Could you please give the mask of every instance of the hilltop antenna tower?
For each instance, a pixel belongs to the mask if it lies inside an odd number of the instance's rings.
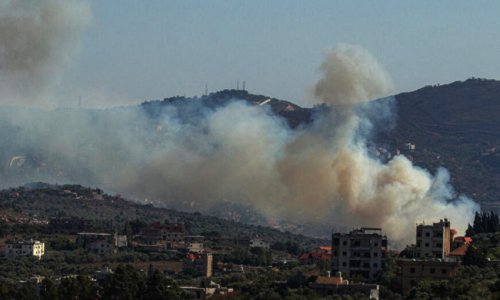
[[[243,88],[241,88],[245,91],[246,90],[245,87],[245,81],[243,81]]]
[[[237,80],[237,90],[239,90],[239,80]]]
[[[205,96],[208,96],[208,85],[206,82],[205,89]]]

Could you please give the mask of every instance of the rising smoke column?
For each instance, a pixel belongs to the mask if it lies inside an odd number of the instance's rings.
[[[50,96],[51,89],[59,82],[67,65],[71,60],[79,45],[82,33],[91,21],[91,10],[87,2],[72,0],[0,0],[0,104],[32,105],[36,103],[38,106]]]
[[[286,155],[279,161],[278,166],[284,183],[290,191],[289,196],[297,211],[301,211],[306,217],[317,216],[330,219],[336,226],[373,226],[382,227],[397,247],[412,242],[415,224],[423,221],[432,222],[446,217],[451,220],[452,224],[462,230],[478,208],[474,202],[462,196],[457,199],[453,190],[449,183],[449,175],[445,169],[441,169],[433,176],[423,169],[413,166],[411,162],[403,156],[397,155],[386,164],[370,156],[366,148],[366,135],[376,124],[368,116],[380,115],[389,117],[376,120],[379,122],[392,122],[390,98],[382,101],[370,102],[370,100],[386,96],[393,91],[392,81],[380,64],[365,50],[357,46],[342,45],[326,54],[325,59],[320,69],[323,75],[315,86],[314,91],[317,98],[330,105],[330,112],[315,120],[316,127],[298,133],[294,141],[287,146]]]
[[[154,119],[140,107],[105,110],[56,110],[44,112],[11,108],[0,110],[0,139],[9,143],[0,144],[0,155],[3,161],[0,183],[6,185],[36,181],[77,183],[98,187],[139,199],[150,198],[167,206],[192,205],[202,211],[218,206],[225,201],[247,204],[269,217],[338,227],[381,226],[395,246],[401,247],[414,240],[415,223],[425,220],[431,222],[446,217],[461,230],[470,221],[478,205],[464,197],[457,197],[450,186],[448,173],[442,168],[435,175],[415,166],[403,156],[396,156],[386,164],[372,157],[365,146],[374,129],[390,125],[394,120],[393,102],[390,97],[382,101],[370,101],[393,93],[393,85],[389,75],[369,52],[357,46],[342,45],[326,53],[324,62],[320,68],[322,76],[314,88],[315,97],[327,106],[317,112],[312,123],[293,130],[265,106],[253,106],[237,100],[215,107],[206,107],[200,102],[186,103],[194,107],[186,112],[172,104],[165,105]],[[60,39],[51,35],[52,31],[65,33],[66,18],[54,15],[55,21],[46,19],[52,10],[80,11],[73,1],[49,1],[40,2],[0,2],[10,10],[2,10],[0,19],[1,37],[11,37],[15,46],[7,45],[1,40],[1,67],[2,85],[19,99],[38,91],[45,91],[54,81],[40,78],[39,74],[55,74],[56,79],[69,58],[63,52],[61,61],[54,44],[74,45],[71,37]],[[33,44],[18,42],[37,35],[35,31],[48,35],[48,46],[41,40]],[[12,157],[24,157],[35,166],[30,173],[26,162],[18,168],[12,165]],[[19,83],[32,83],[33,89],[24,92]],[[16,49],[23,53],[17,62]],[[79,32],[82,26],[69,26]],[[32,24],[43,24],[42,30]],[[12,37],[5,32],[17,32]],[[17,103],[27,104],[29,99]]]

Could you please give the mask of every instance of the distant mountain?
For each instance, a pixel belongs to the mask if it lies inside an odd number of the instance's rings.
[[[182,126],[189,123],[204,122],[211,110],[238,99],[284,118],[292,128],[311,123],[314,114],[326,107],[304,108],[290,102],[262,95],[255,95],[243,90],[225,90],[198,97],[175,97],[145,102],[140,105],[149,117],[144,120],[142,112],[129,120],[130,113],[137,113],[137,107],[121,108],[102,110],[69,110],[41,111],[12,108],[0,110],[0,136],[5,142],[0,144],[0,187],[19,186],[28,182],[75,183],[91,186],[100,186],[110,192],[124,192],[108,182],[121,168],[135,152],[129,153],[133,145],[140,145],[142,149],[161,149],[163,140],[170,139],[161,130],[162,123],[155,118],[168,115],[176,120],[174,131],[197,126]],[[480,202],[484,209],[500,210],[500,81],[479,79],[471,79],[461,82],[427,87],[411,92],[395,95],[397,118],[395,126],[390,132],[380,132],[369,142],[384,148],[392,155],[398,151],[410,158],[417,165],[434,172],[441,166],[446,167],[451,172],[451,182],[458,192],[463,193]],[[245,206],[230,201],[222,203],[222,209],[214,208],[211,214],[236,221],[266,224],[265,220]],[[181,209],[193,210],[189,201],[184,204],[179,203]],[[43,188],[43,184],[31,186],[25,188]],[[129,138],[126,143],[117,137],[124,136]]]
[[[428,86],[412,92],[396,95],[398,116],[397,125],[393,131],[383,137],[387,141],[401,149],[405,149],[405,142],[415,144],[415,150],[408,152],[416,164],[434,171],[438,166],[443,166],[450,170],[453,186],[460,192],[465,193],[483,204],[483,208],[491,208],[485,202],[500,202],[500,81],[480,79],[469,79],[465,81],[459,81],[444,85]]]

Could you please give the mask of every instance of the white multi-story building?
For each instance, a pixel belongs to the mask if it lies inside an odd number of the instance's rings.
[[[349,278],[353,276],[358,275],[370,280],[374,280],[383,269],[385,265],[387,245],[387,237],[381,234],[381,228],[360,228],[347,233],[334,233],[332,236],[332,271],[336,273],[340,272]]]
[[[36,256],[39,260],[44,254],[44,243],[39,241],[30,240],[26,241],[15,241],[7,242],[5,246],[5,257],[30,256]]]

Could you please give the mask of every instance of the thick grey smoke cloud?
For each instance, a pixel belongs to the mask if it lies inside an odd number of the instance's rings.
[[[331,105],[317,111],[313,123],[291,130],[283,119],[273,114],[266,106],[254,106],[235,100],[215,108],[193,101],[185,104],[192,107],[183,110],[174,102],[161,108],[157,117],[151,117],[143,109],[135,107],[99,111],[59,110],[44,112],[11,108],[0,110],[0,139],[11,141],[0,146],[0,154],[4,161],[0,179],[4,184],[13,185],[27,181],[74,182],[100,187],[140,199],[147,198],[172,206],[182,204],[203,211],[227,201],[248,204],[268,217],[340,227],[381,226],[395,246],[401,246],[414,240],[415,223],[425,220],[429,222],[446,217],[462,231],[478,206],[466,197],[457,197],[449,185],[449,175],[443,168],[433,175],[415,166],[403,156],[395,156],[388,162],[382,162],[370,155],[366,139],[374,127],[393,121],[391,98],[370,103],[370,98],[385,97],[392,89],[392,83],[386,72],[366,50],[352,46],[342,46],[328,53],[322,66],[324,76],[316,85],[318,98]]]
[[[67,65],[71,60],[79,45],[82,32],[91,21],[91,11],[88,3],[74,0],[0,0],[0,104],[14,104],[31,105],[37,102],[40,106],[42,100],[46,102],[51,90],[60,80]]]

